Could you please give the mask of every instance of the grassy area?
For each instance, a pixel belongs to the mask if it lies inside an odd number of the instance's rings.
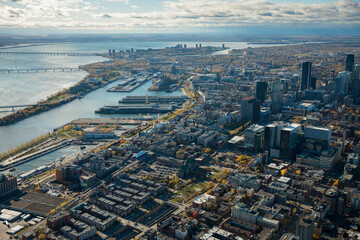
[[[218,179],[220,176],[221,178],[222,172],[218,170],[214,170],[214,174],[213,177],[214,179]]]
[[[229,170],[225,170],[221,171],[217,170],[213,170],[214,173],[212,177],[210,178],[214,181],[219,182],[225,179],[229,176],[230,173]]]
[[[57,102],[61,100],[65,99],[70,96],[63,94],[59,94],[53,97],[48,99],[48,103],[52,103]]]
[[[56,134],[57,137],[60,138],[68,139],[69,138],[76,138],[81,137],[83,136],[83,132],[81,131],[77,131],[73,129],[63,129],[65,128],[62,129],[57,131]]]
[[[171,201],[179,202],[180,203],[184,201],[188,201],[189,199],[193,198],[203,192],[204,190],[207,186],[207,184],[202,182],[198,182],[200,183],[196,183],[185,186],[185,187],[177,192],[178,196]]]
[[[87,127],[95,128],[94,129],[95,131],[102,132],[109,132],[117,129],[118,127],[116,124],[112,125],[108,125],[102,124],[98,126],[93,126],[81,125],[77,126],[81,128],[82,129],[75,129],[75,125],[73,124],[69,124],[60,129],[61,130],[56,131],[55,135],[59,138],[66,138],[64,139],[73,138],[79,138],[83,137],[83,129]]]
[[[198,183],[194,184],[184,187],[181,192],[182,194],[183,195],[188,196],[198,191],[202,191],[200,190],[204,187],[205,183]]]

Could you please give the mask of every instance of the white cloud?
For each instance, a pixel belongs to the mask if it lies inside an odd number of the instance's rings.
[[[69,29],[118,30],[148,29],[159,28],[165,29],[184,28],[200,28],[223,27],[254,26],[267,24],[296,25],[310,24],[317,25],[347,25],[360,26],[360,3],[350,0],[342,0],[332,3],[319,3],[311,4],[287,2],[281,3],[276,3],[266,0],[194,0],[165,1],[162,10],[140,13],[115,11],[98,13],[99,3],[91,3],[84,0],[17,0],[24,7],[12,7],[6,3],[0,4],[0,27],[23,27],[27,28],[42,27]],[[105,0],[115,2],[123,2],[128,4],[129,0]],[[129,8],[138,8],[139,6],[133,5]]]
[[[136,5],[131,5],[130,7],[134,9],[139,9],[140,7]]]
[[[126,4],[130,3],[129,2],[129,0],[107,0],[105,1],[112,2],[122,2]]]

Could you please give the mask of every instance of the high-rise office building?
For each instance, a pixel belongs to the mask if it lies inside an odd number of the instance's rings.
[[[351,94],[356,97],[360,97],[360,64],[356,64],[354,71],[351,87]]]
[[[242,120],[248,122],[248,121],[257,122],[259,119],[260,121],[260,101],[253,97],[250,97],[242,99],[241,106],[241,110]]]
[[[300,237],[298,238],[301,240],[311,240],[313,239],[314,227],[314,217],[311,215],[304,215],[306,216],[302,217],[296,227],[296,235]]]
[[[352,82],[352,90],[351,94],[356,97],[360,97],[360,80],[358,79],[354,79]]]
[[[283,86],[280,80],[279,79],[275,79],[272,83],[272,92],[282,92],[283,90]]]
[[[310,79],[310,84],[309,89],[311,89],[316,90],[316,82],[317,80],[315,76],[313,74]]]
[[[264,141],[265,131],[265,127],[260,125],[255,124],[253,125],[252,125],[245,130],[245,146],[254,153],[257,153],[263,151],[264,147]]]
[[[345,72],[346,71],[351,72],[351,74],[354,70],[354,55],[352,54],[348,54],[346,60]]]
[[[265,101],[266,99],[267,85],[268,85],[266,81],[256,81],[256,98],[261,101],[261,103]]]
[[[301,86],[301,90],[310,89],[312,84],[311,83],[312,78],[311,73],[312,63],[310,62],[303,62],[302,65],[302,73]]]
[[[358,93],[358,83],[354,80],[358,79],[355,76],[356,73],[354,72],[356,71],[355,66],[355,59],[354,54],[347,54],[346,60],[345,71],[350,73],[351,86],[350,86],[350,82],[349,85],[350,87],[349,87],[347,92],[345,93],[350,93],[354,95],[356,98],[357,91]],[[355,86],[355,90],[354,88]],[[354,93],[355,91],[355,95]]]
[[[330,143],[332,131],[331,128],[327,128],[311,126],[305,126],[304,129],[305,144],[305,148],[312,151],[313,152],[315,151],[320,153],[324,150],[328,149],[330,147]]]
[[[283,148],[283,150],[289,150],[294,148],[298,142],[301,129],[301,125],[296,123],[295,123],[273,122],[275,123],[269,124],[265,127],[265,147],[266,149],[275,148]],[[283,142],[282,141],[282,140],[287,140]]]
[[[356,64],[354,72],[354,79],[359,79],[360,81],[360,64]]]
[[[293,123],[290,124],[282,122],[275,122],[265,126],[265,139],[264,146],[265,150],[270,150],[270,157],[289,159],[293,159],[297,147],[300,140],[301,124]]]
[[[332,90],[336,92],[343,92],[346,94],[347,94],[350,88],[351,77],[351,73],[347,71],[342,71],[344,72],[340,72],[337,77],[335,77],[333,81],[333,85]]]
[[[280,136],[280,150],[289,152],[293,150],[295,148],[299,141],[300,135],[299,133],[301,129],[301,125],[300,124],[292,123],[293,124],[289,124],[281,129]]]

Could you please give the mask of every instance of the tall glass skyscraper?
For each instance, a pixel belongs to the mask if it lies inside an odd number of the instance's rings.
[[[346,63],[345,70],[349,72],[353,73],[354,69],[354,54],[347,54]]]
[[[301,86],[301,90],[309,89],[315,87],[316,89],[316,78],[312,78],[311,73],[312,66],[312,62],[303,62],[302,65],[302,73]],[[315,81],[315,83],[312,82]]]
[[[261,101],[262,104],[266,99],[267,85],[268,85],[266,81],[256,81],[256,98]]]

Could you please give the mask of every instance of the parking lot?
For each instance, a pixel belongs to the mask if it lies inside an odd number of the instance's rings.
[[[49,213],[52,209],[54,209],[58,206],[59,206],[64,202],[66,202],[66,199],[61,198],[48,195],[49,194],[44,194],[32,192],[25,192],[24,194],[7,202],[4,203],[5,206],[7,206],[20,210],[32,212],[36,213],[40,215],[44,216]]]

